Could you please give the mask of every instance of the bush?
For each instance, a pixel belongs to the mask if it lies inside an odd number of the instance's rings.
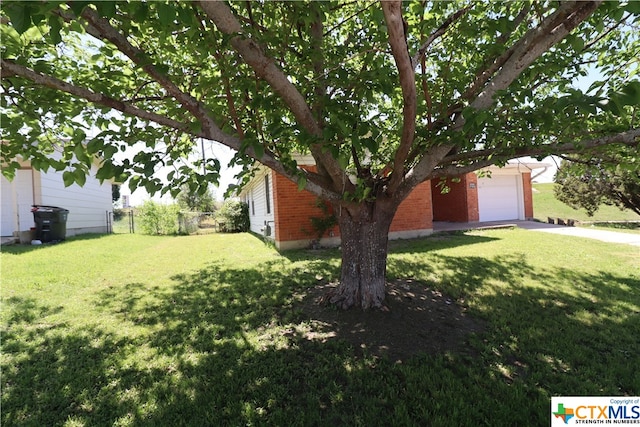
[[[139,228],[143,234],[160,235],[169,235],[178,233],[178,219],[179,207],[176,205],[165,205],[149,200],[144,203],[137,213]]]
[[[116,208],[114,208],[113,211],[113,220],[115,221],[119,221],[123,219],[129,212],[128,209]]]
[[[250,226],[249,211],[247,204],[236,200],[226,200],[215,216],[220,225],[221,232],[244,232],[248,231]]]

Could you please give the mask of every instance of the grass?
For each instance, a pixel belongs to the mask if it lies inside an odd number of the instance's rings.
[[[640,221],[640,216],[630,210],[621,210],[616,207],[603,205],[595,212],[593,217],[589,217],[584,209],[576,210],[556,199],[553,191],[554,183],[544,183],[542,184],[533,184],[533,197],[534,215],[536,219],[546,222],[548,217],[554,218],[571,219],[582,221],[593,221],[597,222],[612,221]]]
[[[299,333],[311,326],[293,302],[321,277],[331,279],[338,275],[339,255],[337,250],[279,253],[249,234],[158,237],[135,235],[88,236],[70,239],[63,244],[39,247],[21,246],[2,248],[2,361],[2,425],[52,426],[311,425],[548,425],[551,395],[639,395],[640,313],[640,255],[635,247],[515,229],[485,231],[391,243],[389,278],[412,277],[455,298],[468,307],[468,313],[487,322],[487,331],[470,339],[471,353],[417,356],[401,364],[360,354],[341,340],[309,341]]]

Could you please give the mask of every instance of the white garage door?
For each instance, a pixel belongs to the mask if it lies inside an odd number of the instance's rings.
[[[521,199],[521,191],[519,191],[521,180],[520,175],[494,175],[490,178],[478,178],[478,191],[479,221],[520,220],[520,206],[524,204]]]
[[[29,230],[34,224],[31,208],[33,201],[33,185],[31,170],[18,170],[13,182],[9,182],[6,178],[2,177],[0,190],[1,194],[1,236],[12,236],[14,231],[22,231]]]
[[[1,236],[11,236],[15,228],[14,223],[13,201],[11,184],[3,175],[0,179],[1,207]]]

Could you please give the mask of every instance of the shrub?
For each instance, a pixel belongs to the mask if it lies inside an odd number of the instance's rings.
[[[217,207],[214,193],[208,189],[203,194],[193,190],[186,184],[181,187],[181,190],[177,197],[177,202],[183,210],[203,212],[214,212]]]
[[[338,224],[336,216],[332,213],[329,205],[321,199],[317,197],[315,204],[315,206],[321,210],[323,216],[317,217],[311,217],[310,220],[318,241],[331,229]]]
[[[119,221],[123,219],[128,213],[128,211],[124,209],[120,208],[114,208],[113,211],[113,220],[115,221]]]
[[[249,211],[247,204],[236,200],[226,200],[215,216],[220,225],[221,232],[244,232],[248,231],[250,226]]]
[[[179,207],[176,205],[164,205],[150,200],[145,202],[138,211],[137,215],[139,227],[143,234],[160,235],[169,235],[178,233],[178,219]]]

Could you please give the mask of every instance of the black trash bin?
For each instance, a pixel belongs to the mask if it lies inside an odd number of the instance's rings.
[[[66,223],[69,211],[69,210],[62,208],[53,206],[33,205],[32,211],[34,216],[34,220],[36,225],[36,239],[43,242],[62,241],[66,239]]]

